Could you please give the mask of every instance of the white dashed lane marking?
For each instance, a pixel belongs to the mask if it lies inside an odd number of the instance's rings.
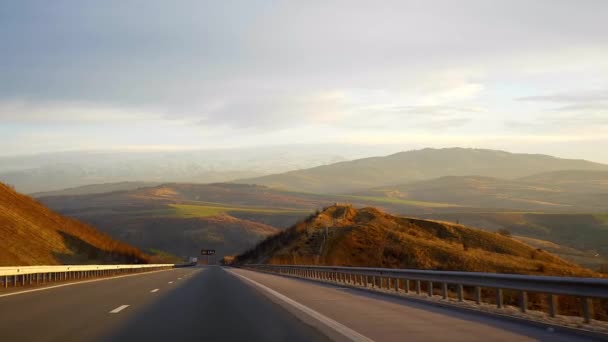
[[[157,292],[160,290],[158,289],[154,289],[149,292],[153,293]]]
[[[120,306],[109,312],[109,313],[114,314],[118,313],[122,311],[128,307],[130,306],[128,305],[122,305]]]

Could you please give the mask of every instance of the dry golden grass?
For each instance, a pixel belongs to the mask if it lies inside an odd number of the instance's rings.
[[[332,206],[285,231],[266,240],[255,248],[239,257],[239,262],[266,262],[278,264],[309,264],[450,270],[485,272],[574,276],[598,276],[595,272],[580,267],[543,250],[532,247],[512,238],[489,232],[450,223],[392,216],[373,208],[354,209],[350,206]],[[325,226],[329,234],[325,237]]]
[[[50,210],[30,197],[18,193],[0,182],[0,265],[50,265],[70,263],[138,263],[147,262],[147,256],[136,248],[115,240],[87,225],[75,220],[64,217]]]

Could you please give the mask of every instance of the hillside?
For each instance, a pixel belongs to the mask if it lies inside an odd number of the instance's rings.
[[[562,171],[556,171],[537,174],[522,178],[519,180],[524,182],[549,185],[559,188],[565,191],[576,193],[608,193],[608,171],[574,170],[564,170]]]
[[[146,217],[126,216],[97,217],[90,220],[110,235],[143,249],[156,249],[166,251],[176,255],[189,256],[199,255],[201,248],[215,249],[219,256],[237,254],[249,248],[265,238],[278,232],[277,228],[261,223],[241,219],[224,214],[203,217],[176,217],[151,215]]]
[[[505,229],[515,235],[552,242],[559,245],[560,249],[555,249],[554,252],[567,259],[597,270],[608,265],[608,214],[566,213],[503,212],[486,212],[484,213],[438,213],[423,215],[423,217],[461,223],[469,226],[483,228],[487,230],[494,231]],[[573,253],[569,251],[570,247],[580,252]]]
[[[238,257],[237,263],[263,262],[277,264],[311,264],[450,270],[529,274],[544,274],[578,276],[593,276],[593,272],[565,261],[543,250],[534,248],[512,238],[451,223],[393,216],[372,208],[355,209],[346,205],[339,205],[329,207],[306,220],[295,225],[289,229],[267,239],[248,252]]]
[[[396,200],[405,200],[444,203],[457,203],[462,206],[482,208],[506,209],[532,211],[573,212],[601,212],[608,211],[608,172],[600,171],[579,171],[583,174],[598,175],[606,175],[606,178],[598,177],[594,179],[590,177],[575,178],[563,177],[559,180],[551,174],[536,175],[516,180],[477,176],[448,176],[435,179],[383,187],[357,192],[356,196],[378,197]]]
[[[308,214],[316,206],[314,199],[282,193],[258,186],[231,184],[166,184],[158,186],[115,192],[72,196],[52,196],[39,198],[42,202],[61,213],[78,219],[93,225],[104,232],[140,248],[158,249],[182,256],[187,255],[197,255],[202,247],[216,249],[220,255],[240,253],[266,237],[277,232],[279,228],[287,227],[299,218]]]
[[[343,193],[390,185],[406,183],[448,176],[465,176],[472,175],[510,179],[514,179],[544,172],[563,170],[601,170],[608,171],[608,165],[599,164],[581,160],[562,159],[546,155],[528,154],[517,154],[493,150],[454,148],[427,149],[402,152],[384,157],[375,157],[343,162],[290,172],[240,180],[235,182],[264,185],[272,187],[315,193]]]
[[[158,185],[158,183],[148,182],[118,182],[114,183],[94,184],[60,190],[54,191],[34,193],[30,195],[36,198],[40,197],[59,196],[64,196],[71,195],[69,196],[92,194],[98,194],[112,192],[133,190],[146,187],[150,187]]]
[[[137,249],[124,243],[117,241],[87,225],[60,215],[54,212],[27,196],[19,194],[4,184],[0,183],[0,247],[0,265],[46,265],[69,264],[104,263],[139,263],[147,261],[147,257]]]
[[[438,188],[432,181],[412,184],[407,198],[404,192],[371,192],[367,195],[320,195],[284,191],[260,186],[224,183],[220,184],[169,184],[125,191],[86,195],[41,197],[40,201],[57,212],[86,222],[113,236],[142,248],[159,248],[182,256],[181,248],[190,244],[187,236],[178,234],[176,228],[182,224],[204,226],[204,221],[227,216],[240,220],[231,222],[231,227],[241,226],[242,231],[248,231],[254,222],[274,229],[286,229],[315,210],[334,203],[348,202],[357,207],[373,206],[394,214],[424,217],[458,222],[490,231],[502,228],[511,230],[514,234],[556,244],[568,252],[558,254],[566,259],[597,269],[605,263],[605,227],[599,218],[606,217],[601,214],[576,213],[566,214],[561,212],[570,208],[529,201],[510,200],[505,189],[515,192],[546,193],[527,184],[524,188],[512,187],[521,185],[521,180],[496,180],[486,177],[446,177]],[[227,239],[223,248],[239,254],[267,235],[257,233],[255,239]],[[433,197],[421,197],[432,201],[417,200],[417,190]],[[492,209],[491,205],[513,205],[512,209]],[[468,202],[469,206],[441,202],[456,200]],[[213,243],[212,238],[200,238],[200,244]],[[551,209],[554,214],[528,213],[533,209],[548,213]],[[474,189],[460,188],[449,184],[461,184]],[[564,193],[564,198],[577,198],[571,193]],[[552,215],[564,215],[564,220],[554,219]],[[221,237],[229,235],[220,229],[218,233]],[[599,201],[593,205],[600,206],[608,201]],[[572,254],[568,248],[573,248],[579,251]],[[164,226],[166,230],[150,228]],[[478,204],[486,207],[477,207],[472,204]],[[195,247],[188,247],[192,253]],[[538,189],[550,187],[543,185]],[[594,257],[599,252],[601,257]],[[145,245],[153,242],[153,246]]]

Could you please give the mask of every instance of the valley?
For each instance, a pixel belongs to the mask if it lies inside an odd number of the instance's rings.
[[[503,231],[528,244],[551,252],[565,259],[596,270],[604,269],[608,263],[608,251],[604,242],[608,240],[607,218],[608,208],[608,171],[603,171],[604,165],[574,160],[564,160],[547,156],[511,154],[499,151],[460,149],[433,150],[427,149],[373,159],[375,167],[382,166],[386,172],[407,178],[414,174],[440,177],[359,189],[348,193],[333,193],[329,184],[321,185],[328,190],[320,193],[304,191],[293,184],[286,188],[250,183],[166,183],[130,182],[98,184],[36,194],[40,201],[54,210],[92,225],[111,236],[145,250],[156,250],[184,257],[197,254],[202,247],[217,249],[219,256],[239,254],[264,239],[294,225],[321,208],[336,204],[349,204],[355,208],[374,207],[395,215],[444,221],[474,227],[492,232]],[[369,158],[303,170],[337,182],[349,180],[350,184],[370,170]],[[428,172],[430,165],[436,165],[446,154],[469,162],[465,169],[455,167]],[[510,165],[510,178],[482,175],[450,175],[450,173],[477,172],[481,174],[494,173],[496,160],[502,160],[499,166]],[[354,187],[389,182],[383,174],[364,176],[365,181]],[[546,171],[546,169],[580,167],[584,169]],[[338,167],[343,177],[335,177],[333,170]]]

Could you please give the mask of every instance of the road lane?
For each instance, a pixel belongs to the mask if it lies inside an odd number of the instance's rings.
[[[571,335],[549,332],[543,329],[499,319],[416,303],[375,293],[305,280],[238,269],[229,270],[246,277],[267,287],[338,322],[367,337],[377,341],[493,341],[584,341],[589,339],[576,337]]]
[[[315,329],[301,321],[280,306],[268,300],[265,296],[220,268],[211,266],[183,286],[177,291],[172,292],[150,305],[140,309],[140,314],[133,317],[116,331],[104,336],[103,340],[120,341],[326,341],[328,338]]]
[[[315,329],[305,324],[257,291],[239,281],[218,267],[177,269],[122,278],[117,278],[0,298],[0,341],[190,341],[211,340],[234,341],[240,340],[267,341],[323,341],[328,339]]]
[[[202,269],[182,268],[119,278],[109,278],[104,280],[26,293],[0,298],[0,341],[91,341],[119,325],[122,320],[138,312],[137,307],[155,300],[160,293],[179,290],[179,287],[169,288],[166,282],[186,274],[202,272]],[[115,314],[108,313],[124,304],[130,307]],[[148,291],[155,288],[160,289],[158,294],[152,294]]]
[[[531,340],[552,341],[580,341],[584,339],[520,325],[510,322],[406,301],[381,295],[337,286],[237,269],[229,269],[287,297],[281,300],[247,281],[219,267],[205,267],[177,269],[64,287],[0,298],[0,341],[201,341],[322,341],[341,336],[319,322],[324,319],[338,323],[332,325],[350,329],[352,333],[378,341],[527,341]],[[319,314],[312,318],[311,312]]]

